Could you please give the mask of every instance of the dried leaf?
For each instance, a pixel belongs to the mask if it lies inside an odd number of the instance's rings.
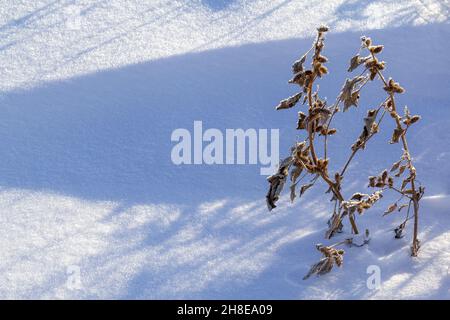
[[[298,93],[288,98],[283,100],[276,106],[276,110],[287,109],[291,108],[297,104],[297,103],[300,99],[302,95],[302,93]]]
[[[402,238],[404,236],[403,233],[404,229],[406,225],[407,224],[403,223],[401,224],[395,229],[394,230],[395,234],[395,238],[398,239]]]
[[[326,247],[321,245],[317,245],[317,249],[325,256],[320,261],[312,266],[307,274],[303,279],[304,280],[308,279],[312,274],[322,275],[328,273],[332,270],[333,266],[335,265],[339,267],[343,265],[343,260],[344,250],[338,250],[331,247]]]
[[[400,128],[395,128],[390,142],[391,144],[396,143],[398,143],[400,138],[405,132],[405,130]]]
[[[354,193],[351,198],[351,200],[355,200],[359,201],[363,198],[369,195],[365,194],[364,194],[357,192],[359,193]]]
[[[306,190],[308,190],[312,185],[313,187],[314,183],[308,183],[310,184],[306,184],[301,187],[300,192],[300,196],[302,196]]]
[[[344,102],[344,112],[348,110],[347,109],[353,105],[357,106],[359,95],[359,90],[354,90],[355,85],[360,82],[364,80],[364,76],[358,76],[351,79],[346,79],[346,80],[343,87],[342,87],[339,99]]]
[[[368,48],[371,53],[376,54],[380,53],[383,50],[384,46],[382,45],[378,45],[376,46],[369,46]]]
[[[422,118],[418,115],[415,115],[411,117],[411,124],[412,124],[420,120]]]
[[[390,205],[384,213],[383,216],[387,215],[387,214],[391,213],[397,209],[397,203],[393,203],[395,204]]]
[[[294,75],[299,73],[303,71],[303,65],[306,60],[307,56],[306,54],[299,59],[294,62],[292,66],[292,71]]]
[[[291,170],[291,176],[290,176],[292,184],[293,183],[295,183],[297,179],[300,175],[302,172],[303,168],[299,166],[295,166],[294,169]]]
[[[299,112],[298,115],[299,118],[297,124],[297,130],[306,129],[306,120],[307,116],[303,112]]]
[[[354,70],[362,64],[366,62],[369,58],[370,60],[370,56],[362,58],[357,53],[350,61],[350,65],[348,69],[348,72],[352,72]]]
[[[279,166],[277,173],[273,175],[268,177],[267,179],[270,185],[269,190],[266,196],[266,201],[269,211],[270,211],[276,207],[275,203],[278,201],[280,194],[284,187],[289,170],[290,165],[292,164],[293,159],[291,156],[284,159]]]
[[[400,177],[404,172],[407,166],[406,165],[402,165],[399,169],[400,170],[396,173],[398,174],[395,174],[396,177]]]
[[[398,169],[402,161],[402,159],[394,163],[391,169],[390,168],[390,172],[392,172]]]
[[[407,177],[409,178],[404,179],[402,183],[400,191],[401,190],[402,190],[406,187],[409,182],[411,182],[411,177]]]
[[[298,183],[292,183],[290,187],[290,201],[293,202],[294,202],[294,201],[296,197],[295,189],[297,184]]]

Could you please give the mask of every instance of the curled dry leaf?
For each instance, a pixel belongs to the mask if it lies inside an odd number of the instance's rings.
[[[403,180],[402,183],[400,190],[404,190],[404,189],[407,185],[410,181],[411,182],[412,179],[410,175],[409,177]]]
[[[403,165],[399,167],[399,172],[398,170],[397,174],[395,174],[396,177],[400,177],[404,172],[407,167],[406,165]]]
[[[306,120],[307,116],[303,112],[299,112],[298,115],[297,130],[307,129],[306,128]]]
[[[355,90],[355,85],[359,83],[365,79],[363,76],[357,76],[351,79],[346,79],[346,80],[341,90],[341,92],[339,98],[344,104],[344,113],[349,107],[353,106],[357,106],[359,97],[359,90]]]
[[[370,56],[364,57],[363,58],[358,55],[360,54],[356,54],[350,61],[350,65],[348,69],[348,72],[351,72],[357,68],[362,64],[363,64],[368,60],[370,59]]]
[[[335,212],[332,216],[328,221],[328,224],[329,228],[326,232],[325,236],[328,240],[329,239],[336,233],[338,233],[342,231],[343,226],[342,221],[339,214]]]
[[[395,204],[390,205],[384,213],[383,216],[387,215],[387,214],[391,213],[397,209],[397,203],[393,203]]]
[[[297,181],[298,178],[303,170],[303,168],[295,165],[293,169],[291,171],[290,180],[291,178],[290,195],[290,199],[292,203],[295,200],[296,196],[295,188],[296,188],[298,182]]]
[[[300,73],[298,72],[302,72],[304,68],[303,67],[304,62],[306,61],[307,55],[305,54],[299,59],[294,62],[292,66],[292,72],[294,75]]]
[[[380,53],[383,50],[384,46],[382,45],[378,45],[376,46],[369,46],[368,48],[371,53],[376,54]]]
[[[299,166],[294,166],[294,167],[291,171],[291,182],[294,183],[295,183],[297,179],[300,175],[302,172],[303,168]]]
[[[360,201],[362,198],[367,197],[369,196],[366,194],[361,193],[357,192],[359,193],[354,193],[351,198],[351,200],[355,200]]]
[[[392,172],[398,169],[403,160],[402,159],[394,163],[390,170],[390,172]]]
[[[399,239],[403,237],[404,236],[403,232],[406,225],[406,224],[404,221],[403,223],[398,226],[398,227],[394,229],[395,237],[397,239]]]
[[[340,250],[330,247],[323,246],[321,245],[317,245],[317,249],[322,253],[324,257],[317,263],[312,266],[307,274],[303,279],[304,280],[308,279],[310,276],[314,274],[318,275],[322,275],[330,272],[335,265],[339,267],[343,266],[343,260],[344,250],[340,249]]]
[[[292,183],[290,187],[290,199],[291,203],[294,202],[295,198],[296,198],[296,194],[295,190],[297,183]]]
[[[267,179],[270,185],[269,190],[266,196],[266,201],[269,211],[276,207],[275,203],[278,201],[280,194],[284,187],[288,173],[289,168],[292,163],[292,156],[285,158],[279,166],[277,173],[273,175],[268,177]]]
[[[302,185],[301,189],[300,190],[300,196],[302,196],[306,191],[307,190],[312,186],[315,184],[313,183],[307,183],[309,184]]]
[[[415,123],[419,121],[422,118],[418,115],[415,115],[411,117],[407,117],[407,118],[403,120],[403,123],[408,126],[410,126],[410,125]]]
[[[291,108],[297,104],[297,103],[300,99],[302,95],[302,93],[298,93],[288,98],[283,100],[276,106],[276,110],[287,109]]]
[[[405,131],[403,128],[395,128],[393,134],[391,138],[390,144],[398,143],[401,137],[404,135]]]

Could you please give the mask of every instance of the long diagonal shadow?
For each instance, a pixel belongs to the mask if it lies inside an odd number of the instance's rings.
[[[275,215],[267,215],[263,203],[266,185],[258,166],[175,166],[170,159],[172,131],[177,128],[192,128],[193,120],[202,120],[206,128],[281,128],[280,151],[287,150],[297,132],[293,129],[295,112],[273,112],[273,106],[282,98],[293,93],[282,84],[290,77],[289,66],[301,48],[309,48],[310,40],[292,39],[184,55],[50,83],[38,88],[6,93],[0,109],[0,143],[1,147],[0,178],[2,207],[15,215],[2,214],[3,225],[13,232],[4,239],[9,245],[2,271],[0,294],[5,295],[5,285],[13,279],[34,278],[24,287],[10,289],[19,296],[132,297],[257,297],[297,297],[300,292],[313,298],[331,287],[329,298],[341,295],[340,281],[346,280],[348,295],[373,295],[365,292],[365,269],[343,269],[341,278],[332,275],[313,284],[297,282],[316,256],[301,259],[314,242],[323,240],[322,227],[329,215],[319,187],[302,199],[298,207],[281,206]],[[448,61],[438,42],[419,43],[410,36],[412,32],[420,39],[433,32],[449,33],[445,25],[430,25],[423,27],[408,27],[369,32],[373,39],[386,45],[383,57],[389,62],[389,73],[410,91],[401,100],[427,119],[438,119],[448,125],[448,72],[428,72],[436,66],[435,61]],[[330,36],[325,51],[330,58],[330,74],[321,81],[321,94],[333,98],[346,75],[346,63],[358,44],[359,34],[345,33]],[[342,163],[348,155],[343,151],[359,134],[361,128],[354,124],[361,119],[369,106],[378,101],[379,92],[370,88],[361,99],[361,106],[335,120],[341,135],[336,137],[330,150],[336,163]],[[386,129],[365,153],[369,160],[356,174],[349,172],[347,179],[361,181],[361,175],[387,166],[397,158],[394,148],[382,152],[391,131]],[[79,264],[84,270],[86,291],[66,293],[66,264]],[[449,133],[419,122],[411,147],[415,152],[430,142],[420,140],[420,132],[428,129],[432,141],[444,142]],[[347,256],[349,261],[377,263],[385,247],[375,243],[370,249],[363,248],[361,256],[351,250]],[[445,180],[449,172],[443,161],[439,170],[428,172],[422,183],[448,193],[448,186],[430,182]],[[429,159],[444,157],[440,149],[429,146],[426,157],[417,163],[418,172],[431,165]],[[44,270],[42,274],[29,273],[37,266]],[[407,243],[397,242],[395,249],[406,247]],[[256,203],[248,203],[248,199],[262,199]],[[416,53],[403,60],[409,51]],[[287,217],[298,212],[298,218]],[[379,221],[374,215],[369,221]]]

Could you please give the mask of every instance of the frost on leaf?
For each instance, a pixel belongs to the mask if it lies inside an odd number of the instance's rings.
[[[360,66],[360,65],[365,63],[366,61],[370,59],[370,56],[369,56],[362,58],[358,55],[353,56],[350,62],[350,65],[348,69],[348,72],[351,72]]]
[[[339,97],[342,102],[343,100],[344,106],[344,112],[348,110],[352,105],[357,106],[359,97],[359,90],[355,89],[355,85],[359,83],[365,79],[363,76],[358,76],[351,79],[346,79],[346,80],[342,89]]]
[[[276,207],[275,203],[278,201],[280,193],[283,189],[289,171],[288,170],[292,163],[292,156],[285,158],[279,166],[277,173],[273,175],[268,177],[267,179],[270,185],[269,190],[266,196],[266,201],[269,211]]]
[[[311,275],[315,274],[318,275],[322,275],[330,272],[335,265],[341,267],[343,263],[344,250],[338,250],[331,247],[324,246],[320,245],[317,245],[317,249],[322,253],[324,257],[317,263],[312,266],[307,274],[303,279],[304,280],[308,279]]]
[[[302,93],[298,93],[288,98],[283,100],[276,106],[276,110],[287,109],[291,108],[297,104],[297,103],[300,99],[302,95]]]
[[[295,61],[292,66],[292,72],[294,75],[298,73],[303,71],[303,65],[306,60],[307,55],[305,53],[300,59]]]

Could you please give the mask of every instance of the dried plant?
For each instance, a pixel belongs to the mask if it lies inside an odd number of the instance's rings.
[[[334,104],[330,106],[319,97],[318,87],[314,89],[317,80],[329,72],[325,65],[328,60],[323,54],[325,35],[329,27],[322,26],[317,29],[317,36],[311,48],[292,65],[293,76],[289,83],[298,85],[301,91],[280,102],[276,109],[290,109],[298,105],[306,105],[305,110],[298,112],[297,129],[305,131],[305,140],[297,143],[291,148],[290,155],[282,161],[276,174],[267,178],[270,186],[266,199],[269,210],[274,209],[289,175],[290,175],[290,197],[293,202],[298,194],[299,198],[320,179],[327,184],[334,207],[331,217],[328,222],[329,227],[325,235],[327,239],[342,231],[344,217],[348,218],[353,234],[359,233],[356,221],[356,214],[361,215],[382,198],[384,192],[391,190],[399,194],[400,198],[385,211],[384,215],[407,208],[406,218],[395,231],[395,238],[402,238],[412,207],[414,223],[413,236],[411,250],[412,256],[417,256],[420,245],[418,238],[419,203],[425,189],[417,184],[416,173],[408,146],[406,135],[410,127],[421,118],[417,115],[411,115],[406,106],[403,115],[399,114],[395,95],[404,93],[405,89],[389,77],[388,81],[383,74],[385,62],[379,60],[378,56],[383,50],[383,45],[374,45],[369,37],[362,37],[359,52],[350,61],[349,73],[361,67],[362,71],[359,75],[346,80]],[[381,123],[387,113],[396,124],[389,143],[401,143],[403,148],[402,156],[389,171],[385,170],[377,176],[369,176],[369,187],[377,189],[370,194],[355,193],[348,199],[342,194],[342,187],[345,173],[357,152],[365,148],[370,139],[379,132]],[[376,108],[369,109],[364,119],[361,133],[351,147],[351,154],[340,171],[329,174],[328,137],[337,133],[336,129],[332,127],[332,122],[339,110],[348,111],[352,106],[358,107],[361,90],[367,83],[381,81],[386,97]],[[341,266],[343,252],[323,246],[317,248],[324,254],[324,258],[312,268],[306,278],[315,273],[320,274],[330,271],[334,264]],[[308,177],[309,181],[298,187],[299,182]],[[304,67],[309,56],[311,62],[310,67]],[[396,186],[396,177],[401,179],[401,186]],[[320,145],[322,150],[322,156],[317,152]]]

